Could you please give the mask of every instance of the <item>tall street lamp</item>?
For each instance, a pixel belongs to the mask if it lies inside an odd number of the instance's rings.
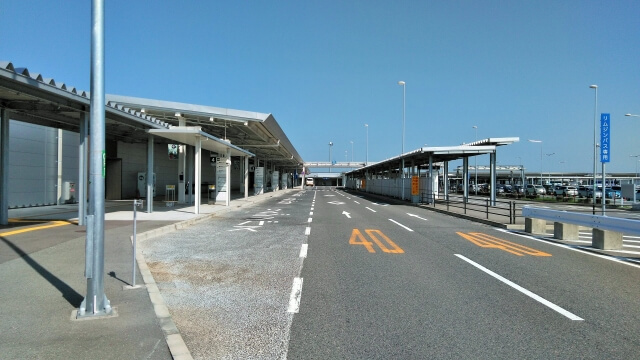
[[[475,173],[475,181],[474,185],[475,191],[475,195],[477,195],[478,189],[478,180],[477,173],[478,175],[477,168],[477,153],[474,157],[475,165],[474,163]],[[478,126],[475,125],[471,127],[475,129],[475,140],[477,143],[477,132]]]
[[[598,85],[590,85],[589,88],[595,89],[594,113],[594,125],[593,148],[593,195],[592,199],[593,209],[593,215],[595,215],[596,193],[597,189],[596,180],[597,164],[596,166],[597,159],[596,161],[597,153],[596,133],[597,111],[597,95]],[[604,201],[604,183],[603,185],[603,203]]]
[[[530,139],[527,141],[534,143],[540,143],[540,183],[542,186],[542,165],[543,159],[542,144],[542,140],[536,140]]]
[[[332,172],[332,167],[331,169],[332,163],[332,149],[333,143],[331,142],[329,142],[329,156],[330,154],[329,161],[329,172]]]
[[[638,163],[640,160],[640,159],[637,159],[640,157],[640,153],[639,155],[630,155],[630,157],[632,157],[636,158],[635,165],[636,169],[635,169],[636,174],[636,178],[633,183],[635,184],[637,180],[638,176]]]
[[[368,165],[368,124],[364,124],[366,131],[366,153],[365,162],[365,166]]]
[[[555,154],[556,153],[549,153],[545,154],[545,155],[549,157]],[[550,171],[549,169],[548,176],[548,182],[551,183],[550,178]]]
[[[405,81],[400,81],[397,83],[403,87],[403,112],[402,133],[402,151],[401,155],[402,159],[402,193],[402,200],[404,200],[404,159],[403,155],[404,153],[405,131],[405,115],[406,93],[406,85]]]

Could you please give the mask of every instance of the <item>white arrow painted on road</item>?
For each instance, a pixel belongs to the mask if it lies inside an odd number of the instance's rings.
[[[409,213],[407,213],[407,215],[418,218],[419,219],[427,221],[428,219],[423,218],[417,215]]]
[[[342,214],[344,214],[347,218],[351,218],[350,213],[349,213],[345,211],[343,211]]]

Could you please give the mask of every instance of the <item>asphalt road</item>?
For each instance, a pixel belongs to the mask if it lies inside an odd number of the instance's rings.
[[[297,312],[293,316],[286,355],[287,359],[336,359],[529,358],[575,358],[592,359],[636,358],[639,348],[640,316],[637,310],[640,304],[639,268],[565,247],[409,206],[380,204],[339,191],[317,191],[309,210],[308,252],[299,276],[302,284]]]

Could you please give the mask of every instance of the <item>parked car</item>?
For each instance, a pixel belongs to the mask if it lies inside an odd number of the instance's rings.
[[[565,197],[570,196],[577,196],[578,194],[578,190],[576,187],[572,186],[559,186],[555,188],[555,195],[557,196],[561,196]]]
[[[595,196],[596,199],[602,198],[602,192],[600,188],[599,187],[596,191]],[[588,190],[587,196],[588,198],[592,198],[593,196],[593,189],[591,186]]]
[[[513,192],[516,194],[524,194],[524,190],[525,190],[523,186],[521,185],[515,185],[513,188]],[[639,192],[640,194],[640,189]]]
[[[578,196],[587,198],[590,190],[589,186],[585,185],[582,185],[578,187]]]
[[[541,185],[527,184],[526,187],[525,191],[525,195],[530,196],[544,195],[547,193],[546,192],[545,188]]]
[[[620,199],[621,197],[621,192],[617,190],[615,190],[611,188],[605,188],[605,197],[611,199]]]

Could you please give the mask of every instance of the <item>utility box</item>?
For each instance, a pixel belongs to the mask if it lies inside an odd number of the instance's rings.
[[[62,199],[64,203],[75,203],[76,201],[75,184],[74,182],[65,181],[63,184],[62,195]]]
[[[138,172],[137,177],[137,191],[139,195],[139,197],[143,198],[147,196],[147,190],[146,192],[147,187],[146,172]],[[156,194],[156,175],[154,172],[153,177],[153,195],[155,198]]]

